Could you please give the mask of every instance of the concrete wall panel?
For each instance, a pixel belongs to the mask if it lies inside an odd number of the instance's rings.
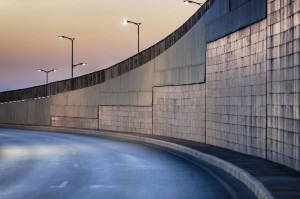
[[[209,43],[207,47],[206,93],[207,103],[206,121],[207,143],[252,155],[260,157],[265,157],[266,151],[266,19],[260,22],[213,42]]]
[[[19,102],[4,104],[0,105],[1,106],[0,117],[0,123],[9,124],[15,124],[36,125],[44,125],[49,126],[50,124],[50,98],[47,98],[43,99],[39,99],[27,101]]]
[[[299,103],[300,89],[300,53],[299,49],[300,43],[300,1],[296,0],[286,1],[274,1],[268,0],[268,54],[267,58],[268,90],[267,94],[268,116],[268,135],[268,150],[267,157],[271,160],[285,165],[300,171],[300,119],[299,115],[300,107]]]
[[[51,125],[57,127],[62,127],[77,128],[94,129],[98,129],[98,119],[96,118],[81,118],[63,117],[58,117],[54,116],[52,117],[51,118]]]
[[[146,134],[152,134],[152,107],[125,106],[99,106],[99,129],[102,129],[115,131],[130,132]]]
[[[159,87],[154,87],[153,106],[153,134],[158,135],[178,138],[202,142],[205,142],[205,84],[196,84],[194,85],[177,86]]]

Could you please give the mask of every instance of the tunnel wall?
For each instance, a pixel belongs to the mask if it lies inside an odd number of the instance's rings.
[[[131,58],[104,71],[75,79],[75,88],[68,82],[55,83],[58,92],[46,98],[0,104],[0,123],[7,124],[40,125],[107,130],[160,135],[196,141],[213,145],[268,159],[300,171],[299,156],[300,131],[299,118],[299,66],[299,31],[300,5],[298,0],[241,0],[209,0],[186,24],[160,42]],[[2,94],[8,97],[1,99],[14,99],[14,96],[7,96],[15,92]],[[101,79],[93,81],[94,76]]]

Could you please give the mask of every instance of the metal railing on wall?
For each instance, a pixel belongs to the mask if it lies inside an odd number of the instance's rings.
[[[37,86],[29,88],[10,91],[0,92],[0,103],[8,103],[21,101],[26,100],[34,99],[38,99],[54,95],[61,93],[84,88],[99,84],[128,72],[150,61],[165,51],[175,43],[191,29],[211,6],[215,0],[207,0],[204,5],[201,6],[199,10],[180,27],[168,36],[159,42],[145,50],[121,62],[106,69],[85,75],[71,79],[50,83],[45,85]]]

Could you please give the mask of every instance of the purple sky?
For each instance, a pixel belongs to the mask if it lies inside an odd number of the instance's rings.
[[[195,4],[185,5],[182,0],[137,0],[115,1],[91,0],[0,0],[0,87],[0,91],[12,90],[44,84],[46,80],[45,73],[38,73],[37,69],[41,68],[45,70],[58,69],[57,73],[49,73],[49,82],[67,79],[71,77],[71,42],[66,39],[58,39],[58,34],[76,38],[74,42],[74,63],[87,62],[87,66],[79,66],[74,69],[74,76],[79,76],[106,68],[123,60],[137,53],[137,27],[132,24],[125,25],[120,22],[125,19],[143,23],[140,27],[140,50],[146,49],[162,39],[179,27],[200,7]]]

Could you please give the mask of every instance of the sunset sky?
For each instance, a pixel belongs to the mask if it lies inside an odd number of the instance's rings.
[[[37,69],[41,68],[45,70],[58,69],[57,73],[49,73],[49,82],[71,78],[71,41],[64,39],[58,39],[57,35],[63,35],[75,38],[74,45],[74,64],[86,61],[88,65],[74,68],[74,76],[79,76],[109,67],[137,53],[137,27],[132,24],[123,25],[121,20],[126,19],[142,23],[140,27],[140,50],[144,50],[162,39],[179,27],[200,7],[195,4],[185,5],[182,0],[105,0],[0,0],[0,92],[44,84],[46,80],[45,73],[38,73]],[[205,2],[200,0],[196,2]]]

